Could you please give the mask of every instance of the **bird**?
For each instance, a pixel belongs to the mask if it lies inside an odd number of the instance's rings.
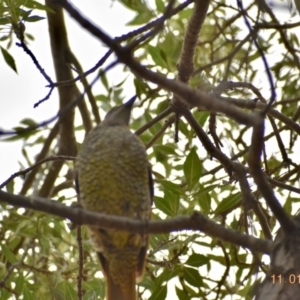
[[[77,157],[76,166],[80,205],[85,209],[110,215],[127,217],[137,220],[150,220],[153,192],[153,184],[150,165],[144,145],[137,136],[130,131],[129,124],[132,108],[137,96],[134,96],[124,104],[112,108],[106,115],[103,121],[94,128],[87,136]],[[106,280],[106,300],[136,300],[135,284],[142,279],[146,258],[149,240],[148,235],[127,232],[114,229],[103,229],[96,226],[87,226],[93,247],[97,254]]]

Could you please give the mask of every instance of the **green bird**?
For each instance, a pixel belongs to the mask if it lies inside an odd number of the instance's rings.
[[[103,122],[94,128],[88,135],[77,158],[76,167],[77,171],[80,203],[86,209],[111,215],[120,216],[141,220],[149,220],[153,195],[153,186],[150,168],[145,148],[137,136],[128,129],[132,106],[136,98],[135,96],[123,105],[112,108],[107,114]],[[95,226],[88,226],[89,232],[94,249],[97,253],[105,275],[107,286],[106,290],[107,300],[136,300],[135,284],[142,278],[148,245],[148,234],[136,234],[123,231],[102,229]]]

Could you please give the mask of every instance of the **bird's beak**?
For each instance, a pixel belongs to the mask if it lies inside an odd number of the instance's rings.
[[[124,103],[124,106],[129,108],[133,108],[132,107],[134,103],[137,98],[136,94],[135,97],[134,95],[131,99]]]

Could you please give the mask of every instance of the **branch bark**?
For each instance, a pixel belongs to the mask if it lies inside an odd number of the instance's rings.
[[[270,241],[258,239],[227,228],[214,222],[204,215],[198,212],[194,212],[191,216],[181,216],[170,219],[157,221],[140,221],[124,217],[114,216],[89,211],[76,207],[68,207],[54,200],[33,197],[29,198],[0,191],[0,202],[5,202],[11,205],[21,207],[32,209],[68,219],[77,225],[89,224],[90,225],[95,225],[100,228],[117,229],[121,231],[127,231],[137,233],[167,233],[184,230],[191,230],[202,231],[209,236],[221,239],[228,242],[247,248],[255,252],[262,252],[268,254],[271,250],[272,243]]]

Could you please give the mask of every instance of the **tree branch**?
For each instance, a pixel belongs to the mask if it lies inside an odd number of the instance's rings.
[[[184,41],[183,47],[180,59],[178,65],[178,79],[182,82],[188,82],[188,81],[194,70],[194,59],[195,49],[197,44],[200,31],[205,19],[210,1],[208,0],[196,0],[193,12],[188,24],[185,36]]]
[[[265,200],[269,206],[278,221],[285,232],[290,232],[295,228],[295,224],[282,207],[275,195],[273,190],[270,185],[265,175],[261,169],[260,158],[264,142],[263,140],[264,134],[264,120],[262,114],[257,114],[255,119],[256,123],[253,127],[252,137],[248,160],[250,172],[254,180]]]
[[[104,228],[117,229],[121,231],[127,231],[137,233],[166,233],[184,230],[200,230],[212,237],[218,238],[223,240],[249,249],[256,252],[270,253],[271,249],[271,242],[266,240],[259,239],[245,235],[231,229],[227,229],[223,226],[212,221],[207,217],[199,212],[195,212],[190,216],[181,216],[170,219],[158,221],[145,221],[135,220],[124,217],[108,215],[85,210],[81,208],[73,207],[68,207],[54,200],[33,197],[29,198],[0,191],[0,201],[5,202],[11,205],[21,207],[32,209],[68,219],[77,225],[87,224],[96,226],[100,228]]]

